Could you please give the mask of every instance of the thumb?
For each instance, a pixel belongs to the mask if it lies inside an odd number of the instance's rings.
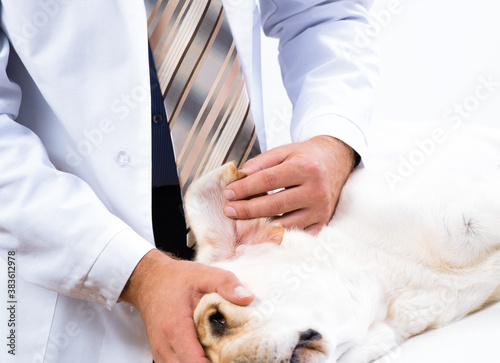
[[[227,297],[223,295],[220,295],[223,297],[227,300],[235,303],[241,305],[247,305],[253,301],[255,296],[254,295],[249,289],[244,286],[240,284],[235,287],[232,291],[233,292],[229,292]]]
[[[204,290],[205,293],[214,292],[218,293],[222,297],[232,303],[239,305],[249,305],[254,299],[254,294],[239,281],[239,280],[232,272],[224,270],[219,270],[217,274],[212,274],[208,280]]]
[[[217,289],[217,293],[230,302],[239,305],[247,305],[251,303],[254,299],[254,295],[249,289],[242,285],[240,281],[235,277],[234,281],[228,284],[224,284],[220,285]]]

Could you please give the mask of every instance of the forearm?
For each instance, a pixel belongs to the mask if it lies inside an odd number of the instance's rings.
[[[365,134],[369,123],[375,82],[377,77],[377,57],[371,45],[357,46],[356,37],[368,28],[368,8],[372,1],[321,1],[293,2],[261,0],[261,4],[264,29],[268,35],[278,37],[280,41],[280,54],[279,58],[285,87],[294,106],[292,121],[292,141],[306,141],[315,135],[328,135],[336,137],[347,143],[363,156],[366,154]]]
[[[20,272],[23,279],[29,282],[65,295],[95,301],[109,308],[115,303],[133,269],[143,255],[154,246],[142,238],[127,225],[111,213],[86,183],[74,175],[57,170],[51,162],[44,145],[34,132],[16,122],[21,104],[22,94],[20,88],[11,81],[6,71],[9,60],[10,44],[4,33],[0,29],[0,206],[0,254],[7,257],[7,251],[14,251],[21,267]],[[48,120],[38,120],[41,125]]]
[[[5,115],[1,115],[0,120],[0,212],[0,248],[5,251],[14,250],[23,267],[22,275],[25,280],[48,289],[67,295],[96,301],[108,307],[113,304],[136,263],[152,246],[134,232],[124,223],[110,213],[89,187],[77,177],[58,171],[51,165],[40,141],[31,131],[19,125]]]

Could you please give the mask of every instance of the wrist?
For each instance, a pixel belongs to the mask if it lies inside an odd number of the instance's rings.
[[[325,146],[331,149],[332,153],[341,164],[344,165],[349,173],[359,164],[360,160],[360,155],[350,146],[341,140],[332,136],[326,135],[322,135],[314,137],[309,141]]]
[[[159,272],[163,266],[175,261],[171,257],[157,249],[153,249],[146,254],[139,262],[129,278],[120,296],[121,299],[135,306],[140,311],[142,306],[142,301],[148,301],[148,295],[151,290],[149,287],[154,285],[156,279],[159,278]]]

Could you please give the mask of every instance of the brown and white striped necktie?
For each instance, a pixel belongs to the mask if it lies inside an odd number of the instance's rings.
[[[240,166],[248,158],[260,153],[244,80],[232,35],[220,0],[158,0],[148,19],[149,39],[162,92],[170,129],[172,134],[181,189],[184,194],[189,184],[199,176],[229,161],[236,161]]]

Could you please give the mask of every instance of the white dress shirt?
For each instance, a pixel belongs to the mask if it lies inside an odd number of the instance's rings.
[[[146,11],[142,1],[1,0],[0,61],[0,239],[0,269],[7,272],[8,251],[14,251],[16,260],[15,356],[9,354],[4,343],[0,353],[0,362],[152,362],[142,319],[134,308],[118,300],[123,287],[137,263],[153,246],[151,219],[151,136]],[[295,142],[320,134],[337,136],[351,145],[363,156],[365,145],[363,131],[367,125],[375,68],[368,47],[344,54],[345,44],[353,44],[356,32],[367,25],[367,9],[372,1],[262,0],[260,6],[264,31],[280,38],[280,61],[287,91],[294,105],[292,133]],[[260,137],[264,141],[260,84],[259,11],[253,0],[223,0],[240,56]],[[0,336],[7,337],[7,310],[0,309]],[[7,286],[7,274],[0,274],[0,286]],[[1,288],[0,293],[4,302],[9,301],[6,288]]]

